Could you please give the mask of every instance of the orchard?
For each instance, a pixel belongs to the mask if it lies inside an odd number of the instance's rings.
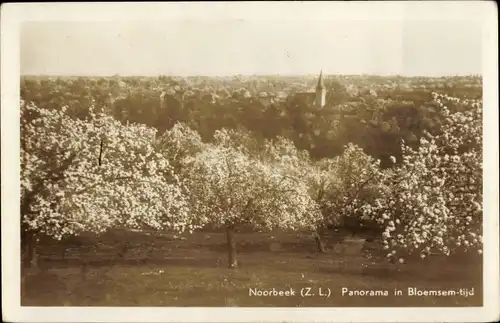
[[[378,228],[386,257],[394,261],[405,262],[408,256],[415,255],[424,258],[436,253],[447,255],[466,251],[482,254],[482,100],[459,99],[433,92],[431,105],[438,108],[440,127],[422,132],[416,145],[400,140],[400,155],[389,157],[390,167],[382,167],[380,159],[369,154],[359,145],[349,142],[337,156],[320,158],[313,157],[308,150],[298,148],[294,141],[283,136],[263,138],[245,129],[219,128],[208,140],[184,123],[178,122],[160,135],[155,128],[138,123],[124,123],[91,104],[84,114],[68,112],[64,106],[60,109],[41,108],[31,102],[21,102],[21,199],[23,243],[28,258],[33,257],[38,237],[43,235],[58,239],[87,232],[100,233],[117,228],[180,232],[190,232],[207,227],[223,230],[226,236],[229,268],[237,267],[237,233],[239,228],[253,228],[256,232],[276,229],[313,232],[319,252],[326,252],[320,233],[322,229],[369,221]]]

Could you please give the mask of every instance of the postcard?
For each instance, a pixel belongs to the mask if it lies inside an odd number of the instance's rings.
[[[69,3],[4,4],[1,9],[2,139],[2,278],[3,319],[10,322],[480,322],[499,320],[498,93],[497,11],[494,3],[473,1],[407,2],[351,2]]]

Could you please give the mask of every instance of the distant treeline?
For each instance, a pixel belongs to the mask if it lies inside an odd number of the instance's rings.
[[[394,155],[398,161],[401,155],[400,146],[402,140],[411,145],[417,145],[424,132],[439,133],[441,123],[436,104],[432,102],[432,91],[455,97],[475,99],[482,97],[482,80],[479,76],[434,78],[418,77],[335,76],[326,78],[327,104],[321,111],[302,96],[295,94],[309,90],[315,85],[316,79],[312,77],[256,77],[244,76],[221,78],[198,77],[180,78],[163,76],[157,77],[36,77],[30,76],[21,78],[21,99],[27,102],[34,102],[39,108],[59,109],[66,105],[68,113],[79,118],[87,117],[91,105],[109,113],[122,122],[140,123],[155,127],[161,133],[181,121],[198,132],[204,140],[210,140],[217,129],[244,129],[252,132],[257,139],[267,139],[281,136],[293,140],[298,149],[307,149],[313,158],[333,157],[341,154],[347,142],[357,144],[373,157],[380,158],[383,166],[390,165],[389,157]],[[285,98],[270,99],[261,97],[263,92],[273,97],[278,93],[286,93]],[[250,92],[252,97],[243,97],[242,92]],[[163,103],[160,95],[164,92]]]

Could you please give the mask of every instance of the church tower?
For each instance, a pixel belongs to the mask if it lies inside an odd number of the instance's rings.
[[[322,76],[322,72],[321,70],[316,88],[316,95],[315,104],[316,108],[322,108],[325,106],[326,102],[326,89],[324,85]]]

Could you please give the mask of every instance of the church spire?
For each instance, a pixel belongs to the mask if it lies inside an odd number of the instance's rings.
[[[319,90],[323,90],[325,88],[322,76],[322,71],[321,69],[320,73],[316,89]]]
[[[323,70],[321,70],[316,88],[316,94],[315,105],[317,108],[321,108],[325,106],[326,100],[326,90],[323,82],[322,71]]]

